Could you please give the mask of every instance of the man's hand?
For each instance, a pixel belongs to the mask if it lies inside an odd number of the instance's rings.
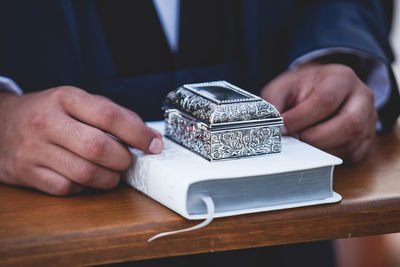
[[[8,93],[0,93],[0,182],[14,185],[32,187],[53,195],[66,195],[80,192],[85,186],[103,189],[111,189],[119,183],[120,177],[120,172],[128,168],[132,159],[127,147],[107,134],[108,133],[118,138],[130,146],[135,147],[147,153],[160,153],[163,147],[161,135],[145,125],[138,115],[118,105],[103,97],[89,94],[82,90],[74,87],[64,86],[43,91],[19,96]]]
[[[375,137],[377,114],[374,105],[374,95],[370,88],[363,83],[349,67],[338,64],[327,64],[311,63],[294,70],[285,72],[266,85],[261,92],[261,96],[272,104],[281,112],[286,128],[286,135],[298,135],[300,139],[317,147],[340,157],[347,162],[355,163],[361,161],[367,154]]]

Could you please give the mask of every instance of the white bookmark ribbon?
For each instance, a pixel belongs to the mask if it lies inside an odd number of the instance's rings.
[[[192,227],[187,228],[179,230],[167,232],[164,232],[156,235],[148,239],[147,242],[150,242],[158,238],[166,236],[184,232],[195,230],[199,229],[206,226],[211,223],[214,217],[215,210],[215,206],[213,201],[211,197],[207,196],[201,198],[204,203],[205,203],[207,211],[207,217],[204,221],[199,224]]]

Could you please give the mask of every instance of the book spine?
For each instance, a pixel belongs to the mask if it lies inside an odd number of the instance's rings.
[[[155,200],[186,218],[188,218],[186,207],[188,186],[183,178],[177,173],[171,173],[158,162],[153,160],[149,157],[133,154],[133,162],[130,168],[125,173],[124,178],[128,184]]]

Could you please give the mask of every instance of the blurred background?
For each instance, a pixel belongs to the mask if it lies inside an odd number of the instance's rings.
[[[339,267],[400,267],[400,233],[395,234],[391,234],[367,237],[341,239],[335,241],[337,252]],[[396,59],[393,65],[393,69],[399,85],[400,85],[400,1],[394,0],[394,17],[393,26],[390,39]]]

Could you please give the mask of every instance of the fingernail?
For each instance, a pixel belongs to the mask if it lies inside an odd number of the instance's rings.
[[[161,153],[161,152],[163,148],[163,142],[158,138],[153,138],[153,139],[150,144],[148,148],[149,152],[153,154],[156,154]]]
[[[281,127],[281,131],[282,135],[286,135],[287,134],[287,130],[285,126],[284,125]]]

